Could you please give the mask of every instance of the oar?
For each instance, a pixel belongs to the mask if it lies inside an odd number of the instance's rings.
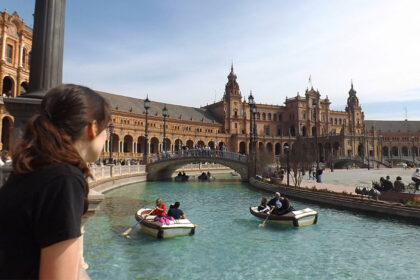
[[[262,224],[258,225],[261,227],[264,227],[267,221],[275,207],[276,206],[272,206],[271,211],[270,209],[269,213],[265,219]]]
[[[136,222],[133,226],[129,228],[125,231],[124,231],[122,235],[125,236],[127,236],[137,225],[138,224],[142,222],[145,218],[153,212],[156,208],[154,209],[150,212],[144,216],[144,218]]]

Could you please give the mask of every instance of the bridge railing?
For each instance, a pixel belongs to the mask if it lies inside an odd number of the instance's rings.
[[[173,152],[163,152],[157,155],[153,156],[148,159],[148,163],[152,163],[156,162],[176,159],[189,158],[220,158],[225,159],[242,162],[246,163],[248,161],[248,157],[242,154],[231,152],[214,150],[198,149],[193,149],[189,150],[185,150]]]

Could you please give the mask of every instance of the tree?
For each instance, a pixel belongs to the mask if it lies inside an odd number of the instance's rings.
[[[295,187],[299,187],[303,178],[304,171],[310,170],[313,164],[316,160],[315,151],[315,146],[311,143],[305,143],[299,135],[289,151],[289,165],[292,181]],[[280,159],[280,163],[283,168],[287,168],[287,156],[284,152]]]

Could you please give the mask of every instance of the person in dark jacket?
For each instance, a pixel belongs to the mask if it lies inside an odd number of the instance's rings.
[[[386,176],[386,178],[383,182],[383,190],[381,191],[389,191],[393,190],[394,187],[392,182],[390,180],[390,176]]]
[[[405,186],[403,182],[402,183],[402,179],[399,175],[398,177],[397,175],[396,180],[394,183],[394,190],[397,192],[403,192],[405,190]]]
[[[181,202],[175,202],[175,204],[174,205],[170,205],[170,209],[168,211],[167,215],[173,217],[175,219],[184,219],[186,218],[182,210],[179,209],[180,203]]]
[[[267,205],[271,208],[274,207],[273,214],[280,215],[284,214],[288,212],[290,208],[290,204],[288,200],[286,198],[282,197],[281,196],[279,192],[275,192],[275,197],[269,201]]]

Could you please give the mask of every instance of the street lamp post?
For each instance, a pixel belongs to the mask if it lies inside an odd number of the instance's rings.
[[[367,149],[368,165],[368,170],[370,170],[370,149],[369,142],[370,144],[369,140],[369,136],[368,134],[367,141]]]
[[[380,151],[381,159],[381,163],[383,163],[383,141],[382,143],[383,139],[383,135],[379,135],[380,145],[381,149]]]
[[[389,153],[390,159],[391,167],[393,167],[392,156],[392,140],[390,137],[389,143],[390,141],[390,146]]]
[[[330,152],[329,150],[330,158],[330,168],[332,173],[334,171],[333,158],[332,160],[333,156],[333,148],[331,143],[330,140],[329,142],[330,138],[331,137],[327,136],[327,141],[330,147]]]
[[[315,134],[316,147],[315,149],[316,153],[316,157],[317,171],[319,168],[319,154],[318,139],[318,135],[317,118],[317,103],[314,101],[312,105],[313,105],[314,114],[315,124]]]
[[[248,102],[250,109],[250,143],[249,147],[250,149],[249,154],[251,155],[253,151],[253,116],[254,116],[253,112],[253,108],[255,104],[254,97],[252,96],[252,92],[250,92],[250,94],[248,98]]]
[[[415,164],[415,145],[414,147],[415,136],[411,136],[412,142],[412,151],[413,163],[413,167]]]
[[[109,142],[109,164],[112,164],[113,162],[112,153],[113,147],[112,138],[114,137],[112,137],[114,129],[114,125],[111,123],[109,126],[109,133],[110,137]]]
[[[254,121],[253,128],[253,151],[254,157],[254,170],[255,176],[257,173],[256,163],[257,159],[257,144],[256,146],[257,140],[257,131],[256,120],[257,108],[255,102],[254,102],[252,110],[253,118],[253,123]]]
[[[147,96],[145,100],[144,101],[144,107],[146,111],[145,112],[145,143],[144,160],[144,164],[147,164],[148,154],[148,111],[150,107],[150,101]]]
[[[168,111],[166,107],[166,104],[162,110],[162,115],[164,120],[163,135],[163,150],[165,154],[166,152],[166,123],[166,119],[168,116]]]
[[[289,186],[289,177],[290,173],[289,162],[289,153],[290,151],[289,146],[285,146],[284,149],[285,154],[286,152],[286,161],[287,177],[287,186]]]

